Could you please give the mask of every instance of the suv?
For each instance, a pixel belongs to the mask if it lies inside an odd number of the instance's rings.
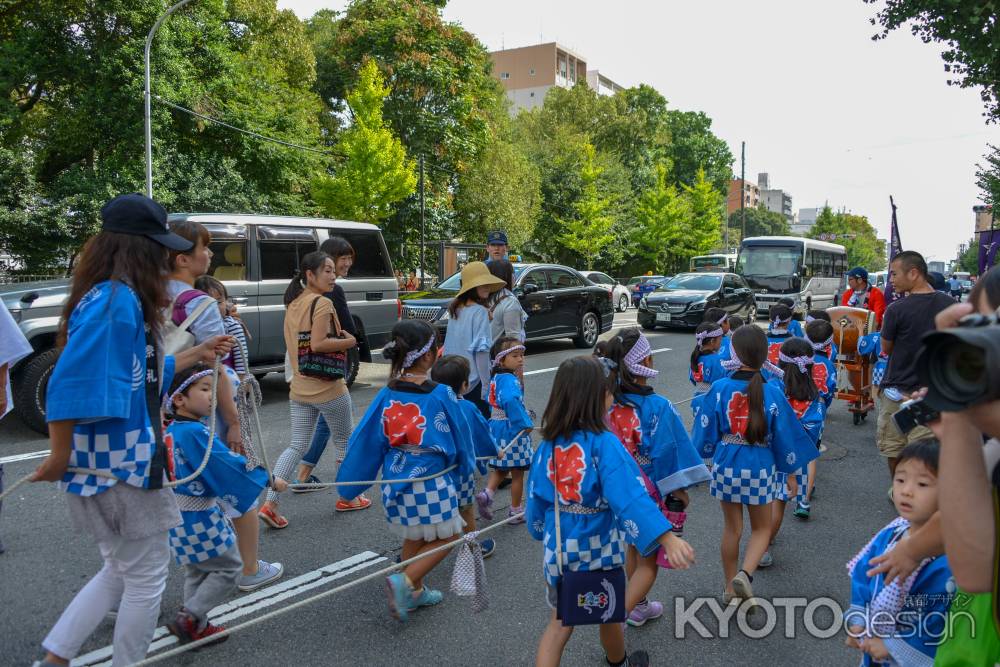
[[[283,294],[303,255],[317,249],[323,240],[338,235],[351,242],[357,256],[348,278],[337,281],[345,291],[360,343],[352,352],[348,383],[354,382],[360,361],[371,362],[371,350],[384,346],[399,315],[398,287],[383,238],[376,225],[324,219],[258,215],[218,214],[171,214],[170,221],[190,220],[204,225],[211,235],[212,262],[208,273],[224,283],[252,337],[247,341],[252,373],[259,377],[271,371],[282,371],[285,352],[283,329],[284,310]],[[68,292],[68,279],[0,287],[0,296],[35,351],[11,370],[15,389],[15,410],[27,425],[45,434],[45,387],[58,356],[55,341],[58,324]]]
[[[609,291],[590,282],[573,269],[559,265],[514,263],[514,292],[528,317],[524,327],[527,341],[569,338],[580,348],[593,348],[600,335],[612,327],[614,312]],[[461,273],[455,273],[433,289],[402,296],[402,319],[423,319],[433,325],[443,341],[449,320],[447,307],[460,289]]]

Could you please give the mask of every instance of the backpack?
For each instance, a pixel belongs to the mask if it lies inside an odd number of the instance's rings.
[[[186,305],[191,301],[201,296],[209,296],[202,291],[191,289],[180,293],[171,303],[168,310],[170,316],[163,328],[163,340],[162,347],[165,355],[173,355],[179,352],[189,349],[195,345],[196,341],[195,335],[187,330],[189,326],[215,301],[209,297],[205,299],[195,307],[191,314],[186,316]]]

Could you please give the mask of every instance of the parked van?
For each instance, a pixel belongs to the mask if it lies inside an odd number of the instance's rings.
[[[360,360],[371,362],[371,351],[382,347],[388,340],[401,308],[393,268],[381,232],[375,225],[335,220],[281,216],[199,213],[170,215],[170,223],[186,219],[204,225],[211,235],[212,262],[208,273],[224,283],[250,333],[248,348],[252,372],[259,377],[271,371],[282,371],[285,352],[283,329],[284,313],[283,294],[302,257],[332,236],[341,236],[353,245],[357,256],[348,278],[337,281],[344,288],[358,335],[359,346],[352,354],[352,367],[347,381],[354,382]],[[15,410],[30,428],[45,433],[45,387],[59,354],[54,343],[61,313],[69,292],[67,279],[0,287],[0,295],[35,351],[12,370],[15,393]]]

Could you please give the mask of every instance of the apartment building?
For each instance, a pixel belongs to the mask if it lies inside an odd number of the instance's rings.
[[[760,192],[760,200],[768,211],[780,213],[785,216],[790,226],[795,223],[795,217],[793,213],[791,194],[783,190],[770,187],[769,174],[763,172],[758,174],[758,185]]]
[[[732,179],[729,185],[729,189],[727,199],[727,215],[740,210],[741,206],[741,197],[743,206],[748,209],[756,207],[760,201],[760,190],[758,186],[752,182],[739,179]]]
[[[511,103],[511,113],[515,114],[524,108],[528,110],[541,106],[548,90],[555,86],[570,88],[580,81],[584,81],[600,94],[612,95],[622,90],[622,86],[596,69],[591,70],[585,58],[569,49],[555,42],[491,52],[494,76],[501,82]]]

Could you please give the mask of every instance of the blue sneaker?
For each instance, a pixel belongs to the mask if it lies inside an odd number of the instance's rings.
[[[404,622],[408,619],[408,612],[411,607],[411,603],[413,599],[413,591],[402,573],[396,573],[386,577],[386,589],[390,613],[397,621]]]
[[[283,566],[280,562],[270,563],[263,560],[258,560],[258,570],[256,574],[252,575],[240,575],[238,579],[238,589],[242,592],[248,592],[256,590],[280,578],[283,573]]]
[[[415,597],[411,596],[411,600],[409,609],[414,610],[420,607],[431,606],[438,604],[443,600],[443,593],[425,586],[419,595]]]
[[[488,558],[492,556],[495,550],[496,546],[495,540],[491,538],[488,538],[481,540],[480,545],[482,551],[483,559]]]

